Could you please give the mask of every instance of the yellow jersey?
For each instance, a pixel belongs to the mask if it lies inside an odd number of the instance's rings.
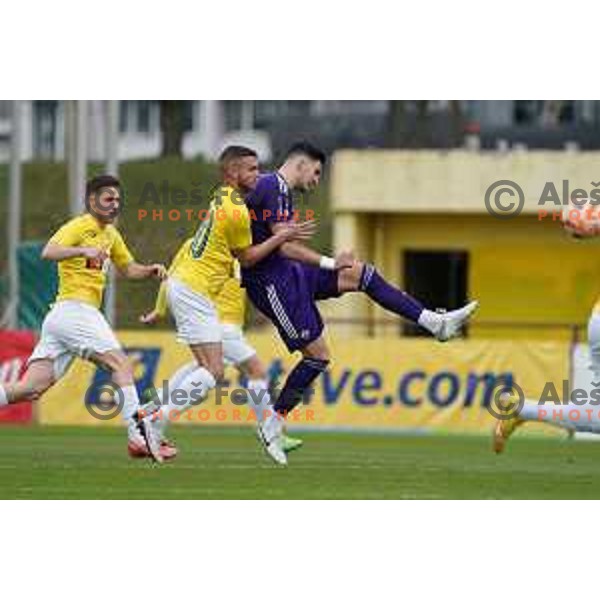
[[[235,276],[226,280],[221,291],[214,301],[216,305],[220,322],[224,324],[233,324],[242,327],[245,319],[246,301],[246,293],[241,287],[239,277]],[[190,250],[194,238],[190,238],[181,246],[173,260],[169,269],[169,276],[173,273],[179,264]],[[163,282],[160,286],[155,305],[155,310],[163,317],[166,313],[167,302],[166,299],[166,284]]]
[[[216,304],[219,295],[224,285],[234,274],[234,257],[231,251],[248,248],[252,243],[249,212],[239,193],[232,186],[220,186],[210,206],[207,217],[200,225],[189,246],[174,266],[171,275],[192,290],[205,296]]]
[[[72,219],[60,228],[51,238],[49,242],[68,247],[93,247],[105,250],[111,260],[118,268],[123,269],[134,260],[121,235],[113,225],[109,224],[103,225],[90,214],[85,214]],[[59,286],[56,301],[67,300],[78,300],[100,308],[106,281],[106,273],[108,266],[108,261],[92,261],[83,257],[76,257],[58,261]]]
[[[246,301],[246,292],[241,286],[238,278],[234,277],[228,280],[223,287],[221,292],[217,298],[216,305],[220,322],[224,324],[231,324],[243,327],[245,319]]]

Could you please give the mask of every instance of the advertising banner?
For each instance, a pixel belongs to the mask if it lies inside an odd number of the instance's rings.
[[[35,338],[32,332],[24,331],[0,331],[0,383],[11,383],[16,382],[26,366],[26,362],[35,345]],[[32,419],[33,412],[31,403],[22,403],[12,406],[0,408],[0,422],[19,423],[29,423]]]
[[[332,338],[332,366],[316,383],[312,392],[294,415],[290,415],[290,426],[419,431],[479,431],[492,425],[493,418],[487,409],[497,391],[516,381],[528,397],[538,397],[548,381],[555,381],[557,386],[569,376],[569,348],[567,343],[484,340],[462,340],[441,344],[428,339],[384,338]],[[120,424],[121,418],[99,421],[85,405],[100,402],[98,390],[108,381],[108,374],[87,363],[76,361],[65,379],[48,392],[41,403],[40,420],[44,423],[111,425]],[[152,384],[172,394],[166,383],[177,368],[192,359],[188,349],[177,342],[172,332],[120,332],[119,336],[134,364],[137,386],[140,393]],[[255,422],[243,391],[243,380],[233,368],[227,368],[227,382],[220,389],[180,418],[181,423],[247,424]],[[289,356],[275,336],[268,333],[249,336],[249,340],[268,367],[276,392],[300,355]]]

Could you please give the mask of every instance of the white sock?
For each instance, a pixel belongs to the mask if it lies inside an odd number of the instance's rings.
[[[278,413],[273,411],[266,418],[263,425],[262,424],[263,431],[268,442],[269,442],[274,438],[281,436],[283,432],[284,424],[284,418]]]
[[[269,413],[269,411],[273,411],[273,406],[271,403],[271,397],[269,391],[268,381],[265,379],[250,379],[247,384],[248,396],[248,403],[255,414],[258,422],[262,422]]]
[[[190,361],[182,366],[172,375],[167,384],[167,391],[170,396],[174,392],[172,391],[179,389],[182,382],[187,376],[198,368],[198,365],[196,361]],[[164,387],[162,386],[156,389],[160,401],[163,402],[163,397]]]
[[[435,312],[428,309],[424,309],[421,313],[418,320],[418,324],[427,330],[433,335],[436,335],[439,331],[441,327],[442,323],[442,316]]]
[[[564,405],[550,404],[540,405],[532,403],[525,403],[519,415],[522,420],[544,422],[571,430],[582,432],[587,432],[600,433],[600,406],[595,406],[588,403],[582,405],[578,405],[571,403]]]
[[[590,369],[593,373],[593,380],[597,382],[600,375],[600,314],[593,312],[588,321],[588,331],[587,329],[590,358]]]
[[[134,415],[139,408],[140,404],[139,399],[135,385],[132,384],[127,386],[122,387],[121,390],[123,394],[124,400],[124,404],[122,412],[122,418],[127,421]]]
[[[538,409],[541,407],[537,404],[532,402],[525,402],[518,416],[524,420],[538,421]]]
[[[214,377],[208,370],[203,367],[198,367],[183,377],[177,388],[177,394],[174,393],[175,390],[169,390],[169,398],[164,401],[159,412],[156,414],[163,429],[169,421],[177,421],[186,410],[193,406],[197,406],[201,400],[205,398],[208,392],[216,386],[216,381]]]
[[[3,406],[8,405],[8,399],[6,391],[2,385],[0,385],[0,406]]]

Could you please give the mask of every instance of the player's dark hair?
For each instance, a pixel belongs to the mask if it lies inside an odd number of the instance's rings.
[[[219,163],[222,169],[230,162],[239,159],[247,157],[258,157],[257,153],[252,149],[244,146],[236,145],[230,145],[225,148],[221,153],[219,157]]]
[[[103,188],[108,187],[120,188],[121,186],[120,181],[117,177],[107,174],[96,176],[86,182],[86,186],[85,193],[86,199],[90,197],[90,195],[94,194]]]
[[[286,154],[286,159],[287,159],[293,156],[301,155],[306,156],[315,161],[319,161],[324,167],[326,163],[326,154],[321,149],[307,141],[301,141],[295,143],[291,146]]]

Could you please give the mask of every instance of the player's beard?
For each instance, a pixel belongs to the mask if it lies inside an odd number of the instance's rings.
[[[106,224],[113,224],[116,220],[118,216],[118,211],[112,211],[106,215],[96,214],[98,215],[96,215],[99,221]]]

